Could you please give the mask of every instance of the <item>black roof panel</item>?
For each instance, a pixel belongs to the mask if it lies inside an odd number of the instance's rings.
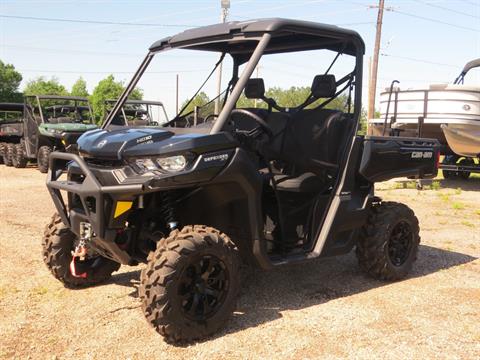
[[[345,52],[353,55],[357,49],[364,53],[364,44],[362,38],[357,32],[331,25],[307,21],[277,18],[244,21],[235,21],[206,26],[187,30],[176,35],[158,40],[150,46],[150,51],[158,51],[169,47],[173,48],[178,47],[211,51],[234,53],[250,53],[254,47],[254,44],[239,47],[239,42],[245,42],[266,33],[272,33],[272,39],[278,40],[267,47],[265,53],[275,53],[289,51],[295,51],[325,48],[335,50],[344,49]],[[340,39],[344,45],[338,45]],[[335,40],[337,45],[332,45]]]
[[[0,111],[23,111],[24,104],[22,103],[0,103]]]

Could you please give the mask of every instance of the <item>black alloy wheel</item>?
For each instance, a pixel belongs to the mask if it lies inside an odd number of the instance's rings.
[[[229,287],[229,273],[224,263],[217,256],[207,255],[196,259],[187,267],[180,278],[179,293],[182,303],[182,308],[186,317],[198,321],[206,320],[213,316],[223,304]]]
[[[394,266],[399,266],[403,265],[408,258],[412,248],[413,240],[414,239],[411,225],[406,221],[401,221],[395,225],[391,232],[390,237],[388,244],[388,254],[390,260]]]

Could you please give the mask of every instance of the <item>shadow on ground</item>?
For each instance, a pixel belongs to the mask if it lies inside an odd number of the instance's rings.
[[[281,312],[287,310],[296,310],[322,304],[332,300],[360,293],[389,284],[390,283],[374,280],[365,275],[359,270],[355,256],[353,252],[344,256],[314,261],[302,265],[285,267],[268,272],[252,271],[245,278],[235,314],[225,330],[215,337],[220,337],[226,334],[236,332],[281,318]],[[418,259],[409,278],[422,277],[446,269],[471,262],[478,258],[464,254],[424,245],[420,245]],[[134,289],[129,295],[133,297],[138,297],[139,270],[118,274],[113,276],[112,282],[119,285],[129,286]]]
[[[464,191],[480,191],[480,177],[471,177],[467,180],[461,179],[443,179],[421,180],[421,183],[424,187],[424,189],[430,187],[433,182],[439,183],[439,189],[460,189]],[[396,187],[400,189],[405,188],[414,188],[416,180],[406,179],[405,179],[395,181]]]

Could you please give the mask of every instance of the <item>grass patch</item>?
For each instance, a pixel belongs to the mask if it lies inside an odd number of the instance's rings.
[[[392,187],[393,191],[395,189],[416,189],[416,182],[414,181],[404,181],[400,182],[396,182]]]
[[[439,190],[441,187],[441,185],[439,181],[432,181],[431,186],[430,184],[430,189],[433,190]]]
[[[460,202],[454,202],[452,205],[453,209],[457,210],[461,210],[465,209],[465,204],[464,204]]]
[[[48,288],[47,288],[43,286],[37,286],[31,290],[31,293],[35,295],[40,295],[40,296],[44,295],[48,293]]]
[[[475,212],[477,216],[478,214],[480,217],[480,210],[476,210]]]
[[[460,195],[462,192],[461,188],[457,188],[455,191],[456,196],[457,195]]]
[[[440,193],[438,194],[437,194],[442,201],[446,202],[450,202],[450,194],[446,193]]]
[[[474,227],[476,226],[472,223],[468,221],[462,221],[461,224],[468,227]]]

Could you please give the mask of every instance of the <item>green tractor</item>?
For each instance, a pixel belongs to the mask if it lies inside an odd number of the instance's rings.
[[[14,156],[17,159],[18,167],[24,167],[28,160],[37,160],[38,168],[40,172],[45,173],[48,171],[49,163],[49,156],[52,151],[70,152],[75,153],[77,148],[76,143],[77,139],[86,131],[98,128],[94,123],[90,105],[87,98],[67,96],[41,95],[25,96],[23,117],[24,123],[23,137],[21,138],[20,145],[15,148],[16,150]]]

